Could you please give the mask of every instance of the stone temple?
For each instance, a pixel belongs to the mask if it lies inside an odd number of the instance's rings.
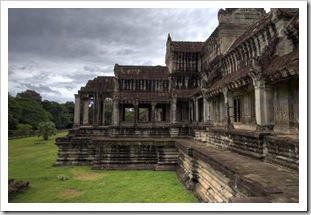
[[[272,9],[268,14],[262,9],[231,9],[219,9],[218,16],[219,24],[205,42],[174,41],[168,33],[166,45],[165,66],[151,66],[115,65],[113,77],[99,76],[89,81],[75,95],[75,103],[74,126],[66,137],[57,138],[58,157],[53,166],[74,165],[89,165],[92,169],[105,170],[140,169],[176,171],[178,176],[185,187],[193,192],[201,202],[299,202],[299,23],[299,9]]]

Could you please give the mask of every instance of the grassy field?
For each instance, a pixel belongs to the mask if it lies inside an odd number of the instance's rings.
[[[179,181],[175,172],[157,171],[92,171],[89,166],[85,167],[51,167],[57,157],[57,147],[54,143],[55,137],[45,142],[40,137],[30,137],[28,138],[9,140],[9,178],[15,178],[15,181],[20,180],[26,180],[30,182],[29,188],[28,188],[9,200],[9,202],[20,203],[97,203],[189,203],[193,203],[197,202],[195,198],[191,192],[185,190]],[[60,133],[56,136],[65,136],[67,133]],[[44,142],[39,144],[34,144],[39,142]]]

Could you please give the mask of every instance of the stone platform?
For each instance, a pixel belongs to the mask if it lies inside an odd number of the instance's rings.
[[[177,171],[179,177],[185,186],[193,191],[201,201],[206,202],[271,202],[275,203],[284,202],[288,203],[295,202],[299,202],[299,172],[281,167],[242,155],[236,153],[225,149],[220,148],[210,144],[203,144],[197,141],[188,139],[190,140],[176,140],[176,146],[179,150],[179,165]]]
[[[176,171],[179,178],[186,188],[192,191],[200,201],[209,203],[218,202],[299,202],[299,171],[295,168],[291,169],[285,165],[273,164],[262,156],[254,156],[251,152],[248,157],[246,151],[254,148],[246,148],[245,152],[231,150],[232,147],[222,147],[207,143],[203,143],[190,138],[119,138],[96,136],[70,136],[57,138],[58,157],[53,166],[76,165],[88,165],[95,170],[165,170]],[[262,142],[258,142],[259,149],[262,149]],[[273,146],[273,135],[269,140]],[[260,150],[259,154],[265,150]],[[228,137],[223,139],[229,140]],[[274,154],[270,156],[273,158]]]
[[[176,170],[178,153],[174,140],[166,139],[157,138],[159,139],[142,138],[138,139],[130,138],[118,138],[98,137],[94,136],[92,137],[71,137],[57,138],[56,145],[59,147],[57,160],[53,166],[75,165],[88,165],[92,166],[92,169],[99,170],[116,170],[125,169],[132,170],[136,169],[141,170]]]

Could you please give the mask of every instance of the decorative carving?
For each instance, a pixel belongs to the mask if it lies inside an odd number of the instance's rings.
[[[288,123],[289,117],[288,109],[286,105],[281,105],[277,107],[276,107],[274,115],[275,115],[275,122],[278,123]]]
[[[250,73],[249,71],[249,75],[253,80],[253,82],[254,86],[258,86],[262,84],[263,74],[262,68],[259,63],[257,59],[253,58],[249,60],[249,64],[250,70],[249,68]]]

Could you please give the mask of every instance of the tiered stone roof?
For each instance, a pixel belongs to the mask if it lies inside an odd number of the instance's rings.
[[[84,93],[86,94],[91,93],[91,94],[96,92],[103,93],[113,93],[114,91],[115,84],[114,83],[114,77],[100,76],[99,76],[91,80],[89,80],[85,86],[80,88],[79,93]]]
[[[229,49],[229,51],[231,51],[237,47],[239,45],[254,35],[259,32],[264,28],[271,22],[272,14],[270,11],[263,19],[254,24],[246,30],[244,34],[243,34],[235,40],[235,41],[231,46]]]

